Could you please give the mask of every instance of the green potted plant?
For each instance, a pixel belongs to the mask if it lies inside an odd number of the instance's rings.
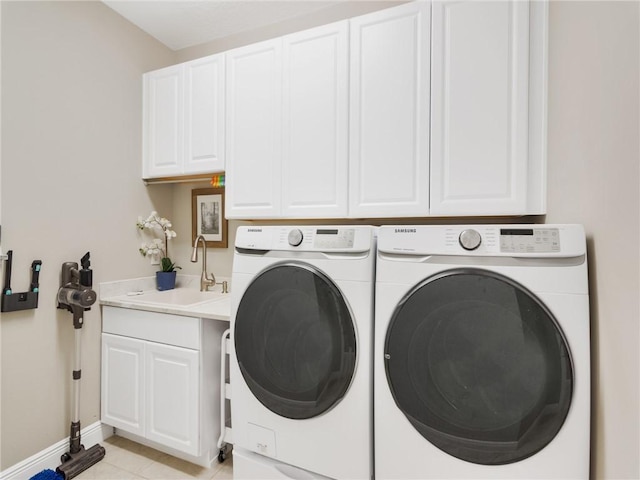
[[[147,220],[139,216],[136,225],[141,230],[147,229],[154,233],[162,232],[162,238],[155,238],[149,243],[143,243],[139,249],[141,256],[159,258],[161,267],[161,270],[156,272],[157,290],[169,290],[175,288],[176,276],[176,269],[182,269],[172,261],[168,255],[168,243],[169,239],[176,237],[176,232],[170,229],[172,225],[170,221],[164,217],[160,217],[156,211],[152,211]]]

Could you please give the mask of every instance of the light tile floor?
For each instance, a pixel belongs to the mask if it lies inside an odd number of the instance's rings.
[[[126,480],[137,479],[160,480],[196,479],[211,480],[233,480],[233,461],[231,453],[223,463],[218,463],[212,468],[204,468],[117,436],[113,436],[100,443],[106,450],[105,458],[75,478],[82,480]]]

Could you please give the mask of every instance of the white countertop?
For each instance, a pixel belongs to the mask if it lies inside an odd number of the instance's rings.
[[[100,283],[100,304],[110,306],[164,313],[224,321],[228,322],[230,318],[230,293],[221,293],[221,284],[224,279],[218,279],[219,283],[210,292],[199,292],[199,277],[178,275],[175,290],[161,291],[155,290],[155,277],[146,277],[137,279]]]

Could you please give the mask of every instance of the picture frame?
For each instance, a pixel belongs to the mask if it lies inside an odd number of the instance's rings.
[[[192,189],[192,242],[195,242],[198,235],[203,235],[207,248],[227,248],[228,244],[227,230],[228,226],[228,220],[224,217],[225,203],[225,189],[223,188],[214,188]]]

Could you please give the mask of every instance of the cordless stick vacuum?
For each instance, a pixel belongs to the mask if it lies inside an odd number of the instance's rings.
[[[58,308],[67,310],[73,314],[73,321],[75,336],[75,351],[73,377],[73,408],[70,432],[70,444],[69,451],[61,456],[61,465],[55,470],[67,480],[72,479],[105,457],[105,449],[97,444],[86,450],[81,443],[80,409],[81,349],[81,331],[83,324],[83,314],[96,302],[96,294],[92,288],[92,271],[90,267],[90,255],[88,251],[81,259],[82,268],[78,271],[78,264],[74,262],[67,262],[62,265],[61,284],[57,294]]]

